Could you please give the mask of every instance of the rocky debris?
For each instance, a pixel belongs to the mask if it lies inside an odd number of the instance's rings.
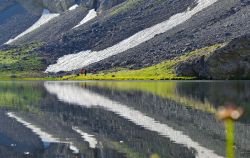
[[[109,10],[105,16],[99,16],[96,20],[78,28],[74,31],[70,31],[59,39],[50,42],[43,48],[44,50],[40,53],[47,53],[54,54],[57,61],[57,58],[67,54],[75,53],[84,50],[88,50],[97,51],[102,50],[115,44],[129,37],[142,30],[152,26],[166,20],[173,15],[182,12],[186,11],[188,7],[194,5],[194,0],[179,0],[174,3],[167,1],[161,1],[155,4],[157,2],[150,0],[152,1],[144,1],[145,5],[140,4],[127,9],[126,11],[120,13],[110,17],[109,13],[112,14],[114,10]],[[142,57],[144,55],[139,55]]]
[[[52,12],[63,12],[67,10],[72,6],[75,4],[75,0],[43,0],[43,5]]]
[[[19,34],[21,33],[29,27],[39,19],[40,15],[33,14],[26,10],[23,6],[16,2],[11,1],[5,2],[7,1],[0,1],[0,7],[1,5],[0,14],[0,45],[6,42],[10,39],[15,37]]]
[[[69,8],[75,4],[75,0],[15,0],[22,5],[29,11],[33,13],[41,13],[41,11],[45,8],[49,10],[50,12],[57,13],[63,12],[67,10]]]
[[[103,11],[111,8],[114,6],[119,4],[127,0],[78,0],[77,2],[87,6],[90,8],[92,8],[99,11]]]
[[[93,0],[83,1],[85,0],[80,1],[72,0],[12,0],[5,4],[5,0],[3,3],[4,5],[2,7],[2,2],[0,2],[1,6],[0,10],[0,20],[1,18],[0,26],[0,31],[1,35],[0,41],[0,45],[4,43],[10,39],[15,37],[21,33],[25,30],[36,21],[30,20],[33,17],[37,20],[41,15],[44,8],[48,9],[52,13],[61,13],[60,17],[55,20],[51,21],[48,25],[42,27],[24,36],[19,42],[14,42],[10,44],[17,44],[30,43],[34,41],[39,41],[46,42],[53,41],[58,39],[58,35],[66,34],[71,29],[82,19],[86,16],[86,9],[90,9],[94,8],[100,13],[105,10],[110,8],[125,1],[126,0],[98,0],[100,1]],[[69,8],[77,3],[81,6],[73,10],[68,11]],[[18,14],[11,15],[11,7],[15,10]],[[10,28],[15,31],[10,32],[8,31]],[[22,27],[25,23],[28,27]],[[26,18],[26,13],[30,16]],[[5,14],[6,10],[10,13]],[[25,15],[25,19],[21,18]],[[4,24],[1,23],[5,20]],[[21,22],[25,22],[24,24]],[[18,6],[19,8],[15,7]],[[27,21],[29,20],[32,22]]]
[[[48,42],[65,34],[75,26],[86,16],[88,11],[86,7],[82,6],[80,6],[73,10],[75,11],[68,11],[56,17],[52,20],[44,24],[37,29],[36,29],[28,34],[25,35],[17,39],[10,44],[12,44],[29,43],[33,41],[35,41]]]
[[[121,67],[137,69],[144,67],[153,65],[165,60],[178,56],[191,51],[218,43],[223,43],[245,34],[250,30],[249,11],[250,7],[247,3],[236,0],[228,2],[227,0],[220,0],[210,7],[195,15],[191,19],[167,32],[157,35],[152,39],[138,46],[88,66],[87,68],[97,70],[97,71],[109,69],[116,67]],[[167,19],[172,15],[185,11],[189,7],[195,5],[194,1],[184,1],[180,0],[175,2],[165,1],[156,2],[154,1],[149,1],[140,3],[114,15],[113,12],[115,8],[108,11],[104,16],[100,16],[86,25],[83,26],[73,31],[68,32],[60,38],[50,42],[44,47],[42,48],[41,53],[49,54],[53,54],[53,56],[49,62],[53,65],[59,57],[68,54],[76,53],[85,50],[99,51],[114,45],[123,40],[146,28],[150,27]]]
[[[0,12],[4,11],[8,8],[12,6],[15,2],[13,1],[5,0],[1,0],[0,11]]]
[[[249,79],[250,77],[250,34],[243,36],[235,39],[230,42],[224,47],[215,51],[207,57],[203,56],[196,57],[186,61],[180,64],[176,67],[176,74],[179,76],[195,76],[199,78],[212,79]]]
[[[124,67],[126,68],[133,67],[133,69],[137,69],[148,66],[156,64],[160,62],[183,54],[191,51],[218,43],[223,43],[230,40],[248,33],[250,29],[250,11],[249,13],[250,6],[238,0],[233,1],[220,0],[216,4],[197,14],[193,18],[182,24],[165,33],[161,34],[157,36],[153,39],[127,51],[116,55],[95,64],[90,65],[89,67],[98,70],[110,69],[114,67]],[[232,8],[238,8],[236,11],[232,11]],[[126,62],[131,64],[123,64]],[[113,63],[117,63],[114,66]],[[156,19],[156,16],[153,18]],[[104,44],[105,42],[101,43]]]
[[[21,4],[28,10],[31,12],[36,13],[38,13],[42,11],[42,9],[46,8],[47,9],[51,11],[49,12],[59,13],[63,12],[67,10],[76,3],[84,5],[90,8],[90,9],[94,8],[95,10],[102,11],[106,10],[112,7],[125,1],[126,0],[12,0],[12,2],[15,1],[19,2]]]

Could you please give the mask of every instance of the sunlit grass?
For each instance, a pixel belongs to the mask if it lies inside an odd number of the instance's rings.
[[[36,76],[41,75],[41,70],[44,69],[44,65],[42,61],[42,60],[43,59],[33,52],[31,52],[42,45],[41,43],[32,43],[34,44],[25,45],[21,47],[14,48],[3,51],[0,51],[0,78],[1,80],[5,80],[13,78],[19,78],[23,76]]]
[[[139,3],[143,2],[145,0],[128,0],[126,1],[120,5],[116,7],[115,7],[111,10],[110,15],[115,15],[119,13],[121,13],[127,11],[132,8],[136,7]]]
[[[222,44],[218,44],[211,46],[196,50],[170,60],[167,60],[163,62],[156,65],[144,68],[138,70],[118,69],[118,71],[115,71],[116,69],[113,69],[109,71],[105,71],[98,74],[89,74],[86,76],[82,75],[76,76],[78,75],[71,75],[60,78],[60,80],[187,80],[196,79],[196,77],[194,76],[177,76],[175,72],[175,69],[177,65],[187,60],[201,56],[208,56],[217,49],[224,45]],[[114,70],[114,71],[113,73],[112,70]]]

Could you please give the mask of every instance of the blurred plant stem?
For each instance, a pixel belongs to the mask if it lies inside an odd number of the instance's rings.
[[[226,119],[225,121],[226,133],[226,150],[227,158],[235,158],[234,143],[234,120],[230,119]]]

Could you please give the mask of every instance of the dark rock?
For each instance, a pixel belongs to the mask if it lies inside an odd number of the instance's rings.
[[[199,78],[214,79],[250,79],[250,34],[233,40],[228,44],[224,47],[215,51],[209,56],[206,58],[203,56],[192,58],[180,64],[176,68],[176,74],[179,76],[195,76]]]

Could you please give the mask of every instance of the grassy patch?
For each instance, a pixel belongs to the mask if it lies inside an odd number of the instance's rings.
[[[112,15],[110,16],[115,15],[119,13],[125,12],[132,8],[136,7],[139,3],[143,2],[145,0],[127,0],[127,1],[116,7],[111,10],[110,15]]]
[[[39,43],[35,43],[33,44],[27,45],[20,47],[11,49],[4,51],[0,51],[0,78],[3,79],[14,78],[18,78],[22,76],[29,76],[33,77],[39,75],[37,74],[42,74],[38,71],[41,71],[44,67],[44,65],[42,61],[42,57],[40,57],[32,51],[37,48],[41,46],[41,44]]]
[[[165,61],[156,65],[144,68],[137,70],[130,70],[122,68],[113,68],[109,70],[106,70],[97,74],[88,74],[87,76],[81,75],[72,75],[64,76],[59,78],[49,77],[44,78],[44,73],[42,76],[41,70],[45,69],[45,65],[43,65],[41,57],[34,54],[30,54],[29,52],[37,47],[37,45],[29,46],[24,47],[17,50],[15,49],[7,51],[1,51],[0,54],[3,61],[0,61],[0,79],[3,80],[14,80],[12,79],[19,80],[187,80],[198,79],[194,76],[176,76],[175,69],[177,65],[187,60],[190,60],[204,55],[206,57],[210,56],[215,50],[225,45],[226,44],[217,44],[212,46],[196,50],[170,60]],[[16,52],[19,52],[18,56],[14,57]],[[23,59],[25,56],[25,60]],[[5,54],[5,56],[2,55]]]
[[[115,72],[115,69],[110,70],[96,74],[90,74],[86,76],[82,75],[78,76],[75,75],[65,76],[59,79],[62,80],[184,80],[197,79],[193,76],[182,76],[180,77],[175,75],[175,67],[182,62],[204,55],[204,56],[208,56],[217,49],[223,46],[223,44],[217,44],[212,46],[193,51],[184,55],[175,58],[171,60],[168,60],[156,65],[145,68],[138,70],[117,69],[119,70]]]

